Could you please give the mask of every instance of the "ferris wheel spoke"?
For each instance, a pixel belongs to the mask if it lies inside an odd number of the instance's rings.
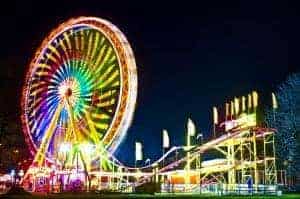
[[[104,59],[105,55],[104,51],[105,53],[109,47],[108,45],[103,44],[99,52],[98,57],[96,60],[94,64],[95,71],[97,74],[97,70],[98,70],[100,69],[96,67],[101,67],[101,66],[100,62],[104,62],[102,60]]]
[[[97,75],[98,73],[104,77],[101,78],[103,78],[108,75],[110,71],[111,72],[112,69],[118,68],[118,64],[115,59],[111,59],[109,60],[103,61],[98,69],[99,70],[96,70]]]
[[[64,39],[65,40],[67,45],[67,49],[72,49],[71,42],[69,36],[70,34],[71,36],[73,31],[71,29],[69,32],[65,32],[63,33]]]
[[[113,53],[113,49],[110,45],[107,49],[103,58],[99,64],[100,68],[99,66],[98,70],[101,70],[101,66],[105,64],[104,63],[108,62],[111,58],[111,57],[115,57],[115,55]]]
[[[62,48],[62,64],[67,66],[67,70],[68,72],[70,71],[68,67],[70,63],[70,57],[67,46],[66,46],[64,41],[66,40],[64,39],[60,39],[59,43],[61,48]]]
[[[49,61],[55,63],[59,63],[59,59],[58,59],[54,56],[51,54],[53,53],[47,52],[44,54],[43,55],[41,59],[42,62],[48,63]]]
[[[118,70],[114,70],[114,71],[110,73],[109,78],[108,78],[102,82],[101,86],[99,87],[103,88],[108,86],[117,81],[119,81],[119,72]]]
[[[98,32],[94,32],[95,38],[94,43],[93,41],[93,46],[91,54],[91,58],[92,60],[96,59],[94,58],[98,48],[98,46],[101,46],[101,41],[105,41],[104,40],[102,37],[100,41],[100,34]]]
[[[59,51],[57,47],[59,46],[59,42],[58,40],[54,40],[53,42],[49,44],[48,48],[60,61],[62,57],[60,52]]]
[[[92,63],[92,70],[94,71],[98,65],[97,65],[100,61],[102,59],[103,53],[105,50],[107,46],[105,44],[104,46],[105,38],[106,37],[101,36],[101,38],[98,32],[95,34],[98,35],[98,39],[95,41],[98,41],[98,43],[97,47],[95,47],[93,52],[92,53],[92,57],[94,61]],[[98,55],[98,56],[96,59],[95,56]],[[100,38],[100,42],[99,40]],[[96,46],[96,43],[95,44]]]
[[[99,67],[95,72],[96,74],[103,75],[105,72],[106,74],[106,71],[111,69],[112,68],[117,67],[118,63],[114,60],[115,61],[105,61],[105,62],[103,61]]]
[[[117,85],[109,87],[103,88],[101,88],[97,89],[97,92],[104,94],[108,92],[112,92],[116,91],[119,92],[120,90],[120,86],[118,83]]]
[[[102,87],[102,83],[108,76],[114,69],[115,71],[115,65],[113,64],[114,65],[110,65],[106,70],[104,73],[99,73],[100,78],[95,82],[93,86],[101,88]]]
[[[117,90],[111,89],[113,90],[104,91],[106,92],[101,92],[101,89],[100,92],[98,91],[100,94],[99,98],[98,96],[99,102],[104,102],[113,98],[117,98],[117,97],[119,94]]]
[[[108,99],[105,101],[103,101],[97,104],[97,106],[101,108],[101,109],[105,107],[106,108],[110,108],[108,107],[113,108],[116,103],[116,101],[113,97],[112,99]]]
[[[45,132],[44,130],[46,129],[49,122],[54,115],[55,113],[55,108],[49,108],[49,110],[47,111],[42,110],[38,110],[36,121],[34,124],[32,131],[36,133],[37,136],[43,136],[44,132]],[[35,117],[35,116],[36,115],[32,116]],[[42,131],[42,135],[41,133]]]
[[[104,114],[110,117],[113,117],[113,113],[111,111],[107,110],[104,108],[103,108],[99,110],[99,112]]]
[[[92,32],[88,30],[85,30],[83,33],[84,37],[83,35],[83,40],[84,38],[87,42],[85,43],[83,51],[85,52],[84,57],[83,59],[86,60],[91,60],[91,56],[90,56],[93,44],[92,45],[93,39]]]

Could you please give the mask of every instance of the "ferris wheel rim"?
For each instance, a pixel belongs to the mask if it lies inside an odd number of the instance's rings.
[[[117,116],[119,116],[120,109],[120,105],[122,102],[123,89],[124,68],[124,64],[126,64],[128,68],[126,72],[128,73],[128,93],[127,100],[125,103],[125,108],[122,114],[121,120],[117,126],[110,140],[106,146],[110,152],[114,152],[119,145],[126,133],[132,120],[137,94],[137,77],[136,66],[132,50],[124,34],[114,25],[108,21],[97,17],[79,17],[75,18],[72,18],[54,28],[42,42],[40,46],[37,49],[28,67],[25,79],[25,83],[22,90],[21,105],[22,111],[21,118],[23,130],[27,144],[30,148],[31,153],[34,154],[38,151],[38,146],[32,138],[28,123],[27,112],[27,107],[26,103],[30,92],[28,88],[30,81],[35,69],[35,65],[43,54],[48,45],[61,34],[67,30],[76,26],[82,25],[86,25],[90,28],[95,29],[103,34],[110,42],[118,58],[119,66],[121,83],[120,94],[118,101],[118,105],[113,116],[113,120],[110,122],[110,126],[107,130],[102,140],[105,141],[109,135],[114,124]],[[86,21],[95,22],[103,25],[108,29],[106,30],[96,26],[97,24],[92,25],[83,23]],[[123,52],[123,60],[120,59],[121,49]],[[117,49],[117,44],[119,44],[119,49]],[[112,31],[109,33],[105,31]]]

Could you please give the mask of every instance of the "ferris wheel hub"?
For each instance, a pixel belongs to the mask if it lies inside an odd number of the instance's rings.
[[[72,89],[71,88],[67,88],[65,95],[67,97],[71,96],[72,94]]]

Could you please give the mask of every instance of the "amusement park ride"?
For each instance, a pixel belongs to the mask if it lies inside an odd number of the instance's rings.
[[[161,184],[161,191],[209,192],[213,189],[224,190],[228,192],[242,191],[250,185],[252,190],[256,192],[277,189],[277,176],[274,137],[275,129],[259,127],[256,120],[256,113],[258,97],[257,92],[249,93],[246,106],[246,98],[242,97],[240,102],[237,98],[231,103],[226,105],[226,115],[223,122],[218,121],[217,109],[214,107],[214,139],[200,145],[192,145],[190,138],[195,135],[195,127],[192,121],[188,121],[187,146],[173,146],[160,159],[144,167],[128,167],[116,159],[113,154],[122,140],[132,120],[137,94],[137,74],[134,56],[128,41],[118,28],[106,20],[92,17],[79,17],[63,23],[54,29],[42,43],[31,62],[28,70],[22,96],[22,120],[24,133],[34,160],[21,181],[22,186],[29,191],[37,192],[41,191],[56,192],[75,190],[110,190],[131,192],[144,183],[153,182]],[[220,158],[206,161],[202,161],[202,157],[211,151],[218,152]],[[175,154],[176,158],[171,157]]]

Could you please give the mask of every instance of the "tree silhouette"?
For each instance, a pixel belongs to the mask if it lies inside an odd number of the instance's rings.
[[[269,126],[277,129],[278,131],[276,134],[276,150],[279,161],[277,161],[279,167],[287,170],[288,177],[294,181],[296,187],[300,187],[300,181],[299,183],[300,174],[299,176],[300,169],[300,73],[292,75],[288,77],[286,81],[279,86],[276,93],[278,104],[278,109],[271,109],[267,111],[266,120]]]

